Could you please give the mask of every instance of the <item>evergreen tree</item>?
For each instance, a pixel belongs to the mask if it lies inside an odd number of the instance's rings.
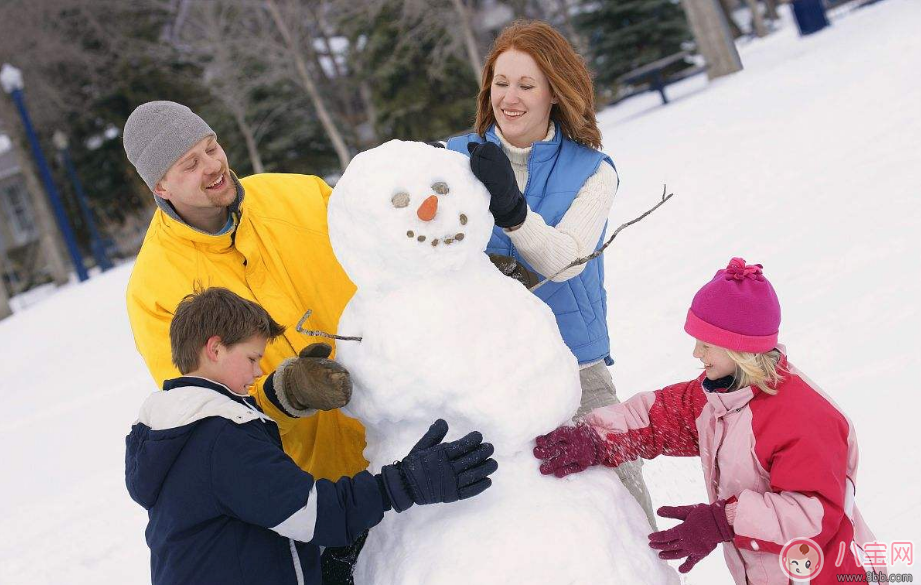
[[[423,37],[406,35],[404,31],[419,24],[400,17],[400,2],[395,0],[386,4],[381,11],[370,18],[353,21],[348,29],[352,38],[351,47],[362,47],[350,55],[350,66],[361,76],[370,80],[372,97],[377,116],[376,124],[379,136],[408,140],[433,140],[446,138],[472,126],[475,114],[478,83],[473,77],[469,66],[462,58],[452,55],[439,59],[431,59],[436,37],[445,31],[432,31]]]
[[[692,39],[683,10],[676,0],[597,0],[588,3],[583,7],[584,11],[575,18],[575,24],[580,33],[588,40],[589,50],[587,61],[596,74],[596,83],[602,87],[615,85],[618,77],[638,67],[681,51],[683,43]],[[673,69],[678,70],[687,66],[679,61]]]

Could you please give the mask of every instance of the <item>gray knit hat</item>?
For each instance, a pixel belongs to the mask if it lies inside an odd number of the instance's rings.
[[[128,158],[152,192],[158,182],[165,175],[169,168],[193,146],[206,137],[216,135],[206,122],[186,106],[170,101],[153,101],[138,106],[131,114],[125,124],[123,135],[123,143]]]

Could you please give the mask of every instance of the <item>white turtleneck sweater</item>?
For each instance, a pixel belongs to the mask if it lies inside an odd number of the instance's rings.
[[[556,227],[548,226],[540,215],[528,209],[525,221],[519,228],[505,231],[524,259],[541,275],[549,276],[554,274],[577,258],[587,256],[595,250],[614,200],[619,182],[617,174],[612,166],[603,162],[597,171],[587,179],[569,208]],[[532,148],[518,148],[508,142],[496,126],[496,133],[511,164],[520,191],[524,192],[528,178],[527,162]],[[586,265],[582,264],[566,270],[552,279],[555,283],[565,281],[581,273]],[[544,141],[550,141],[555,136],[555,126],[551,123]]]

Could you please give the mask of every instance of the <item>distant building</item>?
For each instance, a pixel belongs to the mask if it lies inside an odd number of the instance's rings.
[[[32,202],[21,171],[11,149],[1,147],[9,145],[4,136],[0,136],[0,250],[3,282],[9,294],[14,295],[36,284],[50,280],[45,265],[45,259],[41,249],[40,232]]]

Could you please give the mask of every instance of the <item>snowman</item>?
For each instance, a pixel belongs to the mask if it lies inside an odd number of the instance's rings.
[[[420,143],[393,141],[355,156],[336,186],[329,204],[329,232],[335,254],[358,289],[340,319],[339,334],[362,339],[337,343],[337,360],[351,372],[354,389],[348,412],[366,426],[368,446],[364,453],[374,470],[403,456],[436,418],[445,418],[451,427],[450,440],[477,429],[494,445],[498,467],[492,487],[478,497],[445,506],[416,507],[402,514],[389,514],[370,533],[355,570],[355,583],[381,585],[523,584],[678,583],[677,575],[647,547],[647,518],[610,468],[595,468],[561,480],[541,475],[532,452],[534,438],[566,422],[580,405],[578,363],[564,344],[550,309],[522,285],[498,272],[484,252],[493,227],[488,192],[470,171],[466,156]]]

